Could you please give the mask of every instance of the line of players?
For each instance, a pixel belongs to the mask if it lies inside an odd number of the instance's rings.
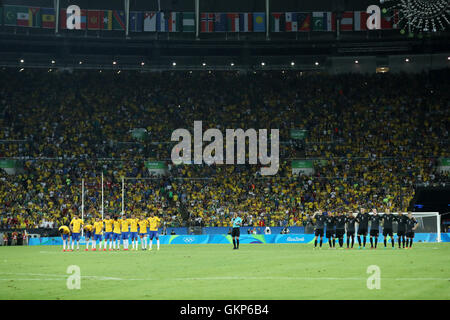
[[[418,226],[417,220],[413,217],[411,211],[406,214],[399,212],[397,216],[392,214],[388,208],[383,215],[377,213],[376,209],[372,209],[372,214],[367,213],[364,208],[361,208],[359,213],[355,216],[351,213],[346,214],[338,211],[336,214],[326,213],[320,210],[313,215],[315,219],[315,234],[314,249],[317,249],[318,239],[320,236],[319,248],[322,247],[325,225],[326,227],[326,237],[328,241],[330,249],[334,249],[337,238],[340,248],[343,248],[344,242],[344,235],[347,234],[347,249],[352,249],[354,245],[356,227],[357,225],[357,237],[359,248],[365,249],[366,245],[366,238],[369,231],[369,221],[371,222],[370,231],[370,239],[371,249],[377,248],[380,225],[382,223],[384,242],[384,248],[387,248],[387,237],[389,236],[392,244],[392,248],[395,249],[395,241],[393,231],[393,223],[397,222],[397,228],[398,248],[411,249],[413,244],[414,232]]]
[[[122,239],[123,250],[129,251],[129,240],[131,237],[132,246],[131,250],[138,250],[139,237],[141,241],[142,250],[152,250],[152,244],[153,238],[156,238],[158,251],[160,248],[159,235],[158,230],[160,226],[161,222],[160,218],[151,213],[149,219],[142,215],[138,218],[133,214],[129,217],[123,216],[122,217],[116,216],[113,218],[108,214],[104,220],[97,218],[93,224],[85,224],[83,220],[76,214],[68,226],[61,226],[59,230],[63,243],[63,251],[74,251],[74,245],[76,241],[76,249],[79,250],[79,244],[82,227],[85,232],[86,246],[85,251],[89,251],[89,246],[91,243],[91,250],[96,252],[98,243],[100,252],[103,244],[103,251],[107,251],[107,246],[109,241],[109,251],[120,250],[120,243]],[[150,239],[148,248],[148,238]]]

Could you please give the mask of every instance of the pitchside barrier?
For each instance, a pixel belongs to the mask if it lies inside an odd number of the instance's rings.
[[[241,234],[240,239],[240,244],[272,244],[301,243],[305,244],[314,242],[314,234],[285,234],[255,235]],[[167,235],[159,237],[161,244],[232,244],[232,239],[230,235],[211,234],[209,235]],[[29,239],[29,245],[62,245],[62,241],[61,237],[43,237],[41,238],[33,238]],[[437,233],[416,233],[414,240],[416,242],[437,242]],[[450,242],[450,233],[441,233],[441,242]],[[81,236],[80,242],[81,246],[86,244],[85,238]],[[383,240],[383,236],[379,236],[378,240],[381,244]]]

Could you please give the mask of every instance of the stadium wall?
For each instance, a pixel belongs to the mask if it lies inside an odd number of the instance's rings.
[[[314,239],[314,234],[290,234],[252,235],[244,234],[240,236],[240,244],[275,244],[298,243],[312,243]],[[212,234],[210,235],[172,235],[160,236],[160,243],[163,244],[232,244],[232,239],[230,235],[218,234]],[[29,245],[62,245],[62,241],[61,237],[43,237],[41,238],[33,238],[29,239]],[[415,236],[415,242],[435,242],[437,235],[434,233],[417,233]],[[442,242],[450,242],[450,233],[442,233],[441,238]],[[80,244],[85,245],[86,243],[85,238],[81,236]],[[382,243],[384,237],[380,236],[378,241]]]

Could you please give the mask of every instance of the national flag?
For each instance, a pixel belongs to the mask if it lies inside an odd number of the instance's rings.
[[[307,32],[311,31],[311,14],[309,13],[303,12],[299,12],[298,14],[297,12],[298,30],[298,31],[303,32]]]
[[[343,31],[353,31],[353,22],[354,12],[350,11],[347,11],[342,13],[342,17],[340,23],[340,30]]]
[[[270,26],[271,32],[284,32],[285,30],[285,14],[283,13],[271,13],[270,18]]]
[[[88,10],[88,14],[87,18],[88,18],[87,28],[90,30],[97,30],[101,29],[103,22],[103,11],[99,10]]]
[[[100,28],[104,30],[112,30],[113,22],[113,14],[112,10],[104,10],[102,15],[101,13],[100,16],[102,19],[102,21],[100,25]]]
[[[112,23],[112,29],[115,30],[125,30],[126,28],[126,23],[125,14],[123,10],[113,10],[112,15],[113,16]]]
[[[382,11],[381,18],[381,29],[387,29],[385,30],[393,29],[397,29],[400,27],[398,26],[399,20],[399,11],[397,10],[387,10],[385,14]]]
[[[263,12],[257,12],[253,13],[253,32],[264,32],[266,31],[265,24],[266,24],[265,17],[265,13]]]
[[[214,16],[215,17],[214,24],[214,31],[217,32],[226,32],[227,30],[227,21],[226,14],[224,13],[215,13]]]
[[[29,17],[29,13],[27,12],[19,12],[17,13],[17,17],[16,24],[19,26],[28,26],[28,22],[30,18]]]
[[[55,15],[55,11],[54,8],[41,8],[41,12],[42,28],[55,28],[56,19]]]
[[[171,32],[181,32],[182,24],[181,12],[171,12],[169,13],[168,26],[168,31]]]
[[[168,32],[168,22],[169,18],[166,19],[164,12],[157,12],[156,29],[157,32]]]
[[[4,6],[5,10],[4,15],[5,19],[4,20],[4,24],[8,26],[17,26],[18,24],[18,17],[24,15],[28,15],[28,9],[27,7],[17,6],[10,6],[6,5]]]
[[[143,12],[139,12],[133,11],[131,13],[130,11],[129,24],[129,31],[134,32],[142,32],[143,30]]]
[[[331,12],[313,12],[312,18],[313,26],[313,31],[335,31],[336,29],[335,22],[336,22],[335,18],[335,14]]]
[[[227,16],[227,31],[230,32],[239,32],[239,14],[237,13],[228,13]]]
[[[240,13],[239,16],[239,28],[240,32],[252,32],[253,30],[253,14],[251,13]]]
[[[365,11],[355,11],[354,14],[354,31],[362,31],[367,30],[367,22],[368,18],[370,15]]]
[[[156,32],[157,30],[157,26],[158,16],[157,12],[145,12],[144,15],[144,33],[145,31]]]
[[[61,9],[60,12],[60,25],[61,29],[67,29],[67,9]],[[83,9],[81,10],[80,23],[80,29],[86,29],[87,25],[87,10]],[[72,18],[74,19],[73,15]]]
[[[193,12],[183,12],[182,15],[182,31],[185,32],[195,32],[195,13]]]
[[[293,12],[286,12],[286,32],[297,32],[298,30],[298,17],[297,13]]]
[[[41,27],[41,19],[40,8],[36,7],[30,7],[29,10],[29,27]]]
[[[215,17],[213,13],[201,13],[200,19],[201,23],[201,32],[213,32],[214,30],[214,23]]]

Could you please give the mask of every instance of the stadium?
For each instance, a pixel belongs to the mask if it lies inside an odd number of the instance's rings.
[[[227,1],[49,0],[3,0],[0,9],[0,300],[450,300],[450,81],[450,1],[294,0]]]

